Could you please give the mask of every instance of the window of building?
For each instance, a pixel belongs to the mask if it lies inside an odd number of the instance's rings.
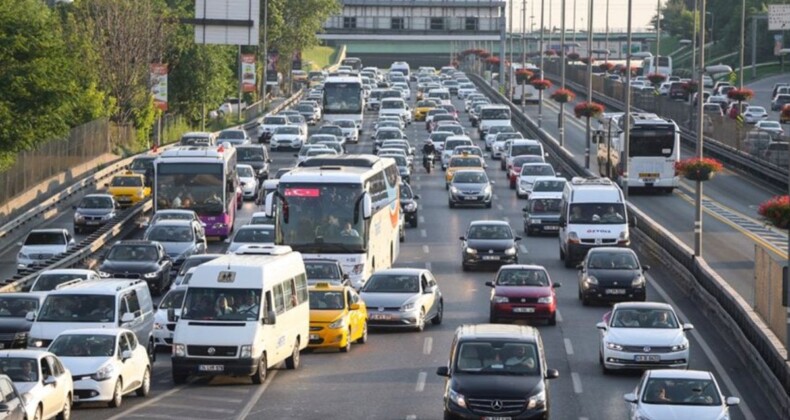
[[[433,30],[444,30],[445,28],[445,19],[440,17],[441,18],[430,18],[430,29]]]
[[[465,18],[465,30],[470,31],[477,31],[478,29],[478,18],[476,17],[469,17]]]
[[[356,17],[344,17],[343,20],[343,28],[346,29],[354,29],[357,27],[356,22]]]
[[[405,29],[405,22],[404,18],[400,17],[396,18],[392,18],[391,21],[391,29],[396,30],[400,30]]]

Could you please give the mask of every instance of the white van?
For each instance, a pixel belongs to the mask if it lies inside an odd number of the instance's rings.
[[[180,145],[185,146],[205,146],[207,147],[214,146],[216,139],[214,134],[209,132],[188,132],[183,134],[180,140]]]
[[[285,246],[249,245],[239,249],[236,254],[224,256],[196,267],[188,286],[173,338],[172,377],[175,384],[183,384],[189,375],[208,376],[226,375],[235,376],[250,376],[254,384],[261,384],[266,380],[268,369],[284,361],[288,368],[295,369],[299,365],[300,351],[307,347],[309,340],[309,309],[306,272],[301,254]],[[175,320],[175,310],[171,309],[168,314],[168,320]]]
[[[478,129],[481,138],[484,138],[487,133],[488,129],[494,126],[511,126],[511,111],[509,107],[505,105],[483,105],[480,110],[480,114],[478,120]]]
[[[566,184],[563,191],[559,227],[559,249],[560,259],[564,261],[566,267],[571,268],[578,261],[583,259],[590,248],[604,246],[628,246],[630,242],[627,208],[623,193],[617,184],[606,178],[589,178],[575,177]]]
[[[134,332],[140,344],[147,343],[149,358],[154,356],[154,341],[153,334],[154,314],[153,303],[147,283],[143,280],[113,279],[100,279],[83,281],[49,293],[37,314],[33,312],[27,313],[27,319],[33,322],[28,337],[28,348],[46,348],[63,330],[97,328],[125,328]]]
[[[426,99],[438,99],[441,105],[452,105],[451,98],[451,94],[449,90],[444,88],[438,88],[429,90],[426,96]]]
[[[399,72],[403,74],[403,76],[407,77],[407,79],[410,75],[410,67],[408,63],[407,62],[399,61],[395,61],[397,62],[393,62],[391,66],[389,71],[392,73],[393,72]]]

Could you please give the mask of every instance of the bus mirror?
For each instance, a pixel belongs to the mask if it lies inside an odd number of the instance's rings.
[[[274,194],[275,193],[271,192],[266,195],[264,209],[266,216],[266,217],[271,218],[273,217],[274,198]]]
[[[369,194],[365,193],[362,203],[363,208],[362,209],[363,215],[363,219],[367,220],[371,218],[372,214],[372,200]]]

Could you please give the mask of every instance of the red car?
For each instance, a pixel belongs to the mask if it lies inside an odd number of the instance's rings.
[[[535,265],[504,265],[499,269],[495,282],[485,282],[492,290],[490,301],[490,322],[495,323],[501,320],[546,320],[549,325],[556,325],[556,298],[555,288],[560,287],[560,283],[552,283],[548,272],[543,266]]]
[[[521,155],[513,158],[513,163],[508,170],[508,176],[510,187],[510,189],[515,189],[519,176],[524,164],[531,163],[541,163],[545,161],[541,156],[533,155]]]

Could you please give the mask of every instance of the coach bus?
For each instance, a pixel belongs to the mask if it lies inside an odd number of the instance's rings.
[[[351,119],[357,122],[357,128],[361,133],[362,127],[364,104],[364,91],[361,79],[357,76],[330,76],[324,81],[323,94],[323,118],[331,124],[332,121],[343,119]]]

